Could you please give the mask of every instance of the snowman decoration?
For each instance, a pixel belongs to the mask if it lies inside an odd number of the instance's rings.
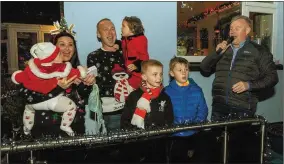
[[[119,102],[125,102],[125,101],[130,93],[133,89],[132,88],[129,84],[127,79],[129,78],[129,75],[125,72],[123,68],[122,68],[117,64],[115,64],[113,69],[112,70],[112,76],[116,81],[116,83],[114,89],[114,96],[116,101]]]

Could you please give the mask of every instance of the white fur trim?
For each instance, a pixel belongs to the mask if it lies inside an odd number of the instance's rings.
[[[66,66],[64,70],[64,72],[54,72],[49,74],[41,72],[40,71],[37,66],[34,62],[34,59],[30,59],[28,63],[28,64],[30,68],[32,73],[38,77],[41,78],[46,79],[50,79],[56,77],[62,77],[60,78],[66,77],[68,76],[72,68],[72,66],[70,62],[65,62]]]
[[[39,58],[41,60],[48,58],[56,49],[56,45],[55,47],[52,43],[48,42],[41,42],[43,43],[38,43],[32,46],[32,48],[30,50],[31,55],[35,58]]]
[[[137,126],[139,128],[145,129],[144,128],[144,119],[138,115],[134,114],[131,121],[131,124]]]
[[[41,66],[52,66],[52,63],[41,63]]]
[[[149,101],[146,99],[142,97],[138,100],[137,105],[137,107],[141,109],[145,109],[147,112],[147,113],[151,112],[150,101]]]
[[[81,78],[84,78],[82,79],[86,78],[87,74],[87,73],[84,67],[80,66],[77,66],[78,71],[79,70]]]
[[[20,84],[16,81],[15,77],[17,74],[22,72],[24,71],[19,70],[17,71],[16,71],[12,74],[11,79],[13,83],[18,84]]]

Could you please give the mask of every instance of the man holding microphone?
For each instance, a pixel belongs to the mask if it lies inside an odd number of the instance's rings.
[[[273,55],[266,48],[251,41],[248,36],[251,30],[251,22],[249,18],[245,16],[237,16],[232,19],[230,26],[229,39],[217,45],[215,53],[208,56],[202,61],[200,66],[202,75],[209,76],[215,71],[215,78],[212,87],[212,94],[213,98],[212,109],[212,121],[224,121],[230,119],[236,119],[253,117],[256,111],[258,101],[257,96],[257,92],[262,89],[274,87],[278,82],[278,77],[275,65],[273,61]],[[254,126],[244,125],[235,127],[229,128],[229,155],[228,160],[231,162],[244,163],[253,162],[259,162],[259,141],[251,131]]]
[[[225,41],[217,45],[215,53],[207,56],[202,62],[200,66],[202,75],[207,76],[211,74],[215,71],[215,77],[212,90],[213,97],[212,112],[212,120],[214,121],[219,120],[250,117],[253,117],[257,107],[258,100],[256,94],[258,90],[274,87],[278,82],[278,77],[275,65],[273,61],[273,55],[263,46],[256,44],[247,37],[251,30],[251,22],[249,18],[245,16],[238,16],[233,18],[231,22],[228,43]]]

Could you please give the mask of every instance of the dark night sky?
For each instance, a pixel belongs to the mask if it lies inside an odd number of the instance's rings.
[[[4,3],[2,0],[1,5],[1,23],[15,23],[36,24],[41,24],[52,25],[54,21],[60,20],[60,2],[55,2],[51,1],[47,2],[38,2],[34,1],[26,2],[17,2],[13,1],[9,2],[5,1]]]

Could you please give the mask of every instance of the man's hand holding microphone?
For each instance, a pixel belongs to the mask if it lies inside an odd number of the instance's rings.
[[[216,49],[216,53],[219,54],[223,54],[230,45],[234,39],[234,37],[232,36],[227,39],[227,40],[222,42],[217,45]]]

